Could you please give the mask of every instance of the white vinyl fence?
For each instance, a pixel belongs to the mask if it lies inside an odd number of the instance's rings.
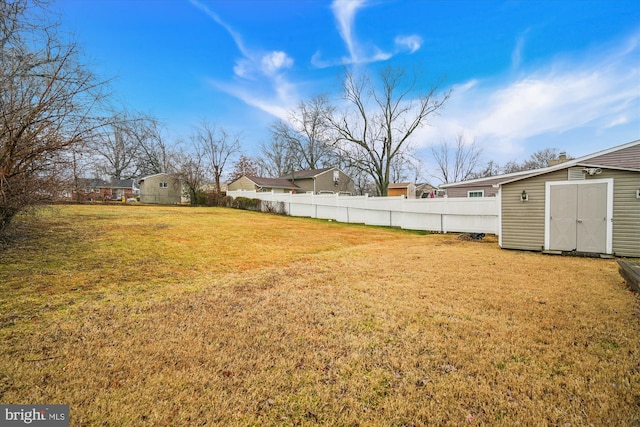
[[[232,197],[256,198],[270,204],[275,211],[282,209],[287,215],[333,220],[341,222],[383,226],[399,227],[405,229],[441,232],[466,232],[498,234],[498,201],[496,197],[480,198],[445,198],[423,199],[406,199],[402,196],[386,197],[348,196],[333,194],[299,194],[245,191],[230,191],[226,194]]]

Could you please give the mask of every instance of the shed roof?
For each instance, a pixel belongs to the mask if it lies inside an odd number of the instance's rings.
[[[521,180],[527,178],[571,167],[603,167],[613,169],[631,170],[640,172],[640,140],[636,140],[631,142],[567,161],[551,166],[543,168],[487,177],[441,185],[440,188],[448,188],[460,186],[481,185],[501,185]]]
[[[409,187],[415,184],[408,182],[404,182],[400,183],[390,183],[388,186],[389,189],[404,189]]]

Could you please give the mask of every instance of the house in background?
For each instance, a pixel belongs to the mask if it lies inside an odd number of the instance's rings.
[[[110,184],[108,181],[98,178],[77,178],[74,183],[71,184],[72,189],[70,193],[66,193],[66,197],[70,198],[71,200],[80,202],[89,201],[104,200],[111,195],[111,189]]]
[[[416,197],[419,198],[430,198],[435,197],[437,196],[436,187],[433,186],[427,183],[423,183],[421,184],[417,184],[416,187]]]
[[[295,171],[289,174],[280,177],[288,180],[299,187],[302,192],[313,192],[314,194],[329,193],[346,193],[355,194],[355,185],[353,179],[337,168],[331,167],[325,168]]]
[[[640,257],[640,140],[632,142],[540,169],[444,185],[449,197],[474,197],[474,192],[484,191],[484,196],[497,195],[499,206],[499,243],[502,248],[542,251],[557,253],[569,252],[603,254],[630,257]]]
[[[403,196],[409,199],[416,199],[416,185],[412,183],[406,182],[401,183],[390,183],[388,186],[387,196]]]
[[[144,177],[138,180],[140,193],[140,201],[144,203],[159,204],[180,204],[183,200],[183,192],[182,185],[179,179],[166,173],[160,173]]]
[[[235,191],[240,190],[262,192],[273,192],[278,193],[299,192],[300,188],[286,179],[280,178],[267,178],[244,175],[227,185],[228,191]]]
[[[441,190],[445,190],[447,197],[494,197],[498,195],[499,184],[505,180],[528,176],[532,174],[533,170],[526,170],[502,175],[498,175],[470,180],[453,183],[443,184],[439,187]]]
[[[337,168],[324,168],[318,169],[296,171],[278,178],[268,178],[243,175],[228,185],[229,191],[244,190],[253,190],[263,192],[267,191],[304,193],[311,192],[315,194],[330,193],[348,193],[353,194],[356,190],[352,179]]]
[[[72,190],[66,193],[66,198],[75,201],[100,201],[117,200],[123,197],[130,198],[137,196],[140,193],[135,180],[130,179],[128,180],[117,180],[109,181],[98,178],[77,178],[71,186]]]
[[[137,185],[136,180],[132,179],[128,179],[126,180],[115,180],[110,184],[111,188],[111,198],[115,200],[120,200],[124,197],[126,199],[137,197],[140,193],[139,187]]]

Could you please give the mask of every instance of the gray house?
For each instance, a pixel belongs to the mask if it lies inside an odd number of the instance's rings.
[[[231,191],[243,190],[247,191],[268,192],[284,193],[300,191],[300,189],[297,185],[293,184],[288,180],[283,178],[268,178],[245,175],[243,175],[228,185],[228,190]]]
[[[302,193],[312,192],[316,194],[321,193],[349,193],[353,194],[355,190],[354,182],[348,175],[336,168],[323,168],[317,169],[295,171],[289,174],[276,178],[268,178],[243,175],[228,185],[229,191],[240,190],[247,190]]]
[[[498,199],[499,207],[499,243],[502,248],[542,251],[557,253],[571,252],[605,254],[630,257],[640,257],[640,140],[540,169],[458,183],[443,185],[449,196],[473,197],[473,192],[490,185]]]
[[[181,183],[179,179],[171,175],[164,173],[160,173],[141,178],[139,181],[140,195],[140,201],[144,203],[161,204],[176,204],[181,203],[183,193]]]
[[[355,186],[353,180],[347,175],[336,167],[325,168],[295,171],[289,174],[280,177],[288,180],[299,187],[302,192],[325,193],[337,193],[344,192],[353,194],[355,191]]]

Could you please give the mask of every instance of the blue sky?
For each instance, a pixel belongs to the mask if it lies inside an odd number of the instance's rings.
[[[192,128],[203,118],[241,136],[246,154],[258,155],[260,144],[269,141],[268,126],[277,118],[284,118],[300,101],[324,92],[337,100],[343,66],[365,66],[375,71],[388,65],[421,68],[425,88],[441,80],[443,88],[454,87],[454,94],[439,116],[415,134],[412,144],[423,153],[462,132],[484,148],[484,158],[503,164],[511,160],[522,161],[538,149],[555,147],[577,157],[640,138],[640,2],[620,0],[593,1],[377,0],[364,1],[278,0],[59,0],[54,4],[66,29],[75,34],[95,71],[102,77],[115,77],[111,85],[120,102],[129,108],[154,115],[164,122],[171,138],[187,140]]]

